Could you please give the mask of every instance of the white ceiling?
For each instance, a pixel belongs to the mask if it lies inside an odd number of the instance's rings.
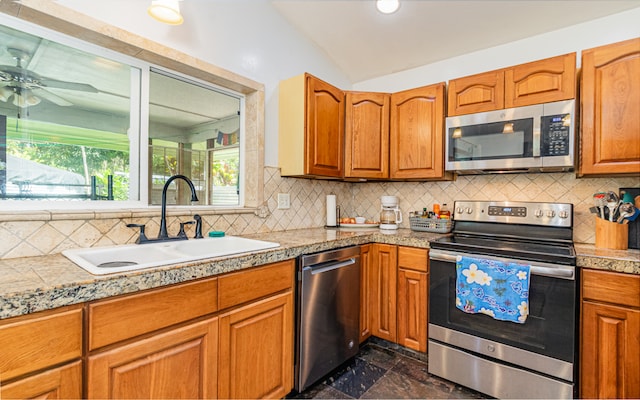
[[[401,0],[400,9],[393,14],[383,15],[375,10],[375,0],[271,0],[274,7],[293,25],[323,50],[347,76],[354,83],[432,63],[449,58],[511,42],[613,14],[640,6],[640,0],[563,0],[559,1],[547,0],[492,0]]]

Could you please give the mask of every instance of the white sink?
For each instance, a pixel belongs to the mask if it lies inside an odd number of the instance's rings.
[[[143,244],[125,245],[65,250],[62,254],[79,266],[93,274],[100,275],[137,270],[165,265],[187,262],[202,259],[232,255],[279,247],[278,243],[264,241],[232,236],[225,237],[184,240]]]

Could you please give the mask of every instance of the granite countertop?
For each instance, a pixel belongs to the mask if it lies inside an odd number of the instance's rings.
[[[99,276],[90,274],[70,261],[61,254],[0,260],[0,319],[12,317],[67,305],[75,304],[201,278],[294,258],[300,255],[352,245],[374,242],[428,248],[430,240],[443,235],[435,233],[420,232],[404,229],[389,233],[374,229],[363,229],[355,230],[314,228],[310,229],[263,233],[243,236],[250,238],[281,243],[281,247],[246,254],[203,260],[136,271]],[[597,249],[592,245],[575,244],[578,255],[577,265],[581,267],[601,269],[640,275],[640,250],[617,251]]]

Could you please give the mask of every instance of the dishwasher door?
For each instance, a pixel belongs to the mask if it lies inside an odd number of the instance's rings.
[[[297,340],[295,390],[301,392],[350,358],[356,355],[359,349],[360,271],[360,247],[356,246],[300,257],[299,262],[298,277]]]

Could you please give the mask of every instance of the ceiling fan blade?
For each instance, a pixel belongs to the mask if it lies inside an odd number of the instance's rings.
[[[100,91],[90,84],[62,81],[53,79],[45,78],[41,78],[40,82],[42,86],[52,88],[64,89],[95,93]]]
[[[31,90],[33,94],[38,96],[51,102],[59,106],[63,106],[68,107],[74,104],[66,100],[61,97],[41,88]]]

